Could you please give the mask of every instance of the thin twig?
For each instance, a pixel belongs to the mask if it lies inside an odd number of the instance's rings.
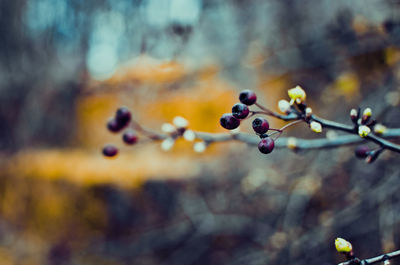
[[[389,260],[394,258],[400,256],[400,250],[398,250],[393,252],[385,254],[375,257],[367,259],[361,260],[361,265],[368,264],[372,264],[380,262],[384,262],[385,260]],[[338,264],[341,265],[348,265],[352,264],[352,260]]]

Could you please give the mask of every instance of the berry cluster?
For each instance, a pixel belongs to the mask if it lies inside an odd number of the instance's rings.
[[[289,100],[282,99],[278,103],[278,108],[282,114],[270,110],[257,102],[257,96],[252,90],[243,90],[239,95],[239,102],[233,105],[231,113],[224,113],[220,119],[220,125],[227,130],[234,130],[238,128],[243,120],[248,119],[257,114],[268,116],[291,122],[279,129],[271,128],[267,119],[259,116],[253,119],[252,126],[255,134],[259,137],[258,148],[261,153],[268,154],[274,150],[276,141],[284,130],[295,124],[306,123],[313,132],[321,133],[323,128],[327,128],[341,131],[361,137],[365,140],[379,145],[378,149],[371,149],[367,146],[360,146],[356,148],[355,153],[356,157],[365,159],[368,164],[375,161],[382,152],[386,149],[400,153],[400,145],[388,141],[382,138],[392,135],[396,129],[389,130],[371,118],[372,112],[370,108],[363,109],[364,111],[352,109],[349,115],[354,125],[348,125],[324,119],[314,115],[312,109],[306,105],[306,93],[299,85],[288,90]],[[215,134],[195,131],[188,129],[188,121],[182,117],[176,116],[171,123],[164,123],[161,127],[162,133],[147,129],[133,119],[130,111],[125,107],[121,107],[116,112],[114,116],[108,120],[107,125],[108,130],[113,133],[119,133],[123,131],[122,139],[125,144],[132,145],[138,142],[138,136],[136,132],[152,141],[161,141],[161,150],[168,151],[173,147],[177,139],[182,138],[193,143],[194,152],[204,152],[209,145],[215,142],[235,140],[254,144],[254,138],[249,135],[236,133],[224,134]],[[345,145],[350,143],[339,136],[320,138],[317,145],[311,144],[312,140],[304,140],[291,137],[287,138],[285,146],[292,150],[320,148]],[[118,148],[112,145],[105,145],[102,153],[109,158],[118,154]],[[251,110],[254,106],[259,109]],[[353,142],[359,142],[358,138]]]
[[[132,119],[132,115],[128,108],[124,107],[120,107],[116,112],[114,117],[112,117],[108,120],[107,125],[108,130],[113,133],[118,133],[127,128],[130,123]],[[130,145],[136,144],[138,140],[138,136],[135,130],[130,129],[126,129],[122,135],[122,139],[125,144]],[[118,155],[118,149],[115,145],[108,144],[103,147],[102,152],[104,156],[111,157]]]
[[[239,99],[240,103],[236,103],[232,108],[232,113],[224,113],[220,119],[220,123],[222,127],[229,130],[233,130],[239,127],[241,121],[252,116],[258,112],[250,111],[249,106],[256,104],[257,98],[256,94],[250,90],[243,90],[239,95]],[[258,148],[262,153],[267,154],[272,152],[274,148],[275,144],[273,139],[267,133],[270,129],[269,122],[265,118],[261,117],[256,117],[252,123],[252,127],[254,131],[261,139],[258,145]]]

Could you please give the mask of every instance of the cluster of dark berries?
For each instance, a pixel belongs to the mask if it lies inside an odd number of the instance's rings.
[[[249,90],[243,90],[239,95],[239,99],[240,103],[236,103],[232,108],[232,113],[224,113],[220,119],[220,123],[222,127],[226,129],[231,130],[238,128],[240,125],[241,120],[246,119],[249,115],[251,111],[248,106],[250,106],[256,103],[257,97],[253,91]],[[267,135],[269,128],[269,123],[264,117],[258,117],[252,121],[252,127],[256,134],[260,136],[261,140],[258,146],[261,153],[267,154],[273,151],[274,147],[274,140]]]
[[[114,117],[112,117],[108,120],[107,125],[108,130],[113,133],[119,133],[124,129],[130,124],[132,115],[128,108],[124,107],[120,107],[116,112]],[[122,139],[126,144],[131,145],[137,143],[138,137],[135,131],[131,129],[128,129],[123,132]],[[118,152],[118,148],[113,145],[108,144],[103,147],[102,152],[104,156],[111,157],[115,156]]]

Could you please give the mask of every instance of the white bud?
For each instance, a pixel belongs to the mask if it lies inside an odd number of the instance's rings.
[[[195,133],[191,130],[186,130],[183,135],[184,139],[188,141],[194,141],[196,137]]]
[[[194,151],[198,153],[201,153],[205,151],[207,146],[205,142],[198,142],[194,144],[193,147]]]
[[[357,115],[357,110],[355,109],[351,109],[350,114],[351,117],[356,117]]]
[[[311,130],[317,133],[321,133],[322,131],[322,126],[319,122],[313,121],[310,124],[310,126]]]
[[[164,123],[163,125],[162,123],[161,130],[165,133],[171,133],[176,131],[175,125],[174,127],[172,124],[168,123]]]
[[[287,144],[288,148],[293,150],[297,149],[297,141],[295,137],[289,137],[287,141]]]
[[[371,130],[370,129],[368,126],[362,125],[363,126],[359,126],[358,133],[361,137],[365,137],[369,134]]]
[[[174,145],[175,141],[173,138],[166,138],[166,139],[162,141],[161,146],[161,148],[163,151],[167,151],[171,150]]]
[[[280,100],[278,103],[278,107],[279,109],[282,113],[286,113],[289,112],[291,107],[289,102],[286,100],[282,100],[284,99]]]
[[[363,116],[367,116],[368,117],[372,116],[372,112],[371,108],[366,108],[363,113]]]
[[[311,117],[312,113],[312,109],[309,107],[308,106],[305,110],[305,113],[307,117]]]
[[[173,120],[173,124],[178,128],[186,128],[188,125],[188,121],[184,118],[180,116],[176,116]]]
[[[383,125],[378,123],[378,125],[377,123],[374,127],[374,133],[378,134],[382,134],[386,132],[387,131],[387,127]]]

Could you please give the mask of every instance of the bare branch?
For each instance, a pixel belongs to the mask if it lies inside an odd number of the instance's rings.
[[[400,250],[398,250],[393,252],[385,254],[375,257],[363,260],[362,259],[360,263],[361,265],[368,264],[372,264],[380,262],[384,262],[385,260],[389,260],[394,258],[400,256]],[[353,264],[353,260],[351,260],[338,264],[341,265],[349,265]]]

